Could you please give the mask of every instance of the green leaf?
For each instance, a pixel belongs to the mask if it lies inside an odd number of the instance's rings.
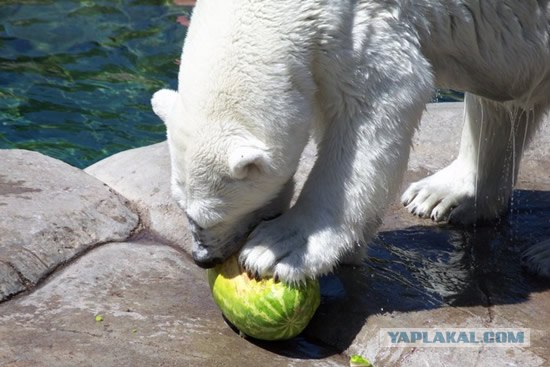
[[[350,367],[373,367],[371,363],[365,358],[360,355],[352,355],[350,358]]]

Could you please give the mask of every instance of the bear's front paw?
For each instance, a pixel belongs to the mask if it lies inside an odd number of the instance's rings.
[[[336,243],[324,243],[320,242],[331,237],[329,236],[323,237],[313,233],[311,226],[303,222],[303,217],[296,218],[288,212],[273,220],[261,223],[251,234],[246,245],[242,249],[239,259],[246,270],[259,276],[272,276],[288,284],[294,284],[303,282],[308,278],[316,278],[332,270],[336,264],[330,256],[326,256],[330,248]]]

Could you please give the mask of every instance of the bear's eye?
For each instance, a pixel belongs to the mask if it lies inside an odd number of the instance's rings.
[[[193,230],[200,232],[204,231],[204,228],[199,225],[198,224],[192,217],[191,218],[187,212],[185,212],[189,225],[193,228]]]

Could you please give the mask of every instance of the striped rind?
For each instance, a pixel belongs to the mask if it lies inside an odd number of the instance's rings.
[[[207,271],[209,282],[215,302],[229,321],[243,333],[254,338],[265,340],[280,340],[289,339],[299,334],[307,325],[313,316],[320,303],[319,281],[309,280],[304,284],[295,287],[276,282],[272,279],[263,279],[259,281],[249,278],[241,269],[236,258],[232,257],[223,264]]]

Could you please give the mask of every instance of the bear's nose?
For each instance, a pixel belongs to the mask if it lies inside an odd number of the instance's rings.
[[[221,263],[222,263],[222,259],[215,256],[211,256],[206,248],[202,245],[198,245],[193,249],[192,254],[193,259],[196,265],[202,268],[206,269],[211,268]]]

